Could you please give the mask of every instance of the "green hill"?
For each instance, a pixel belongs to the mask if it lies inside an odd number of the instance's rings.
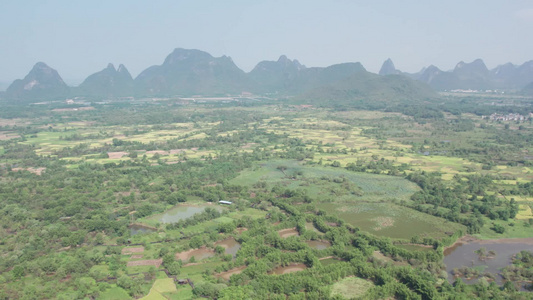
[[[121,64],[117,70],[111,63],[106,68],[101,71],[87,77],[74,92],[78,96],[87,96],[95,98],[120,97],[121,96],[134,96],[134,82],[129,72],[124,65]]]
[[[215,95],[238,94],[246,90],[249,85],[246,73],[238,68],[234,63],[230,57],[224,56],[216,58],[207,53],[202,51],[177,48],[167,57],[162,65],[153,66],[145,70],[135,79],[138,95],[151,96],[162,96],[183,95],[187,96],[196,95]]]
[[[420,103],[438,98],[438,96],[428,85],[401,75],[391,75],[381,76],[367,72],[360,72],[350,77],[327,85],[320,86],[302,94],[294,99],[294,103],[305,104],[310,104],[321,107],[349,108],[370,108],[379,109],[396,106],[402,104],[413,104]]]
[[[69,88],[59,75],[57,71],[51,68],[43,62],[37,62],[32,69],[24,79],[17,79],[8,87],[4,95],[7,100],[20,102],[22,101],[26,102],[27,101],[33,102],[63,99],[69,95]]]

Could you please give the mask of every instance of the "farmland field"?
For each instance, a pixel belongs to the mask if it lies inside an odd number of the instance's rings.
[[[349,224],[376,235],[402,239],[410,239],[414,236],[441,238],[447,236],[446,232],[455,232],[458,230],[466,230],[463,226],[436,217],[421,213],[415,210],[389,203],[364,203],[342,202],[334,202],[318,204],[317,207],[338,216]]]
[[[328,168],[315,165],[304,165],[300,162],[294,161],[280,161],[272,161],[261,163],[250,170],[243,171],[239,176],[232,180],[233,183],[239,184],[252,185],[260,181],[265,181],[270,187],[278,185],[289,188],[306,190],[309,195],[321,201],[335,197],[335,201],[354,201],[358,202],[362,201],[369,202],[398,201],[402,200],[409,201],[410,195],[419,189],[416,185],[402,178],[397,177],[351,172],[341,169]],[[335,183],[335,179],[345,179],[354,185],[353,187],[355,194],[350,191],[344,191],[344,188],[339,188],[339,184]],[[278,168],[283,167],[283,172]]]
[[[368,290],[374,285],[372,283],[363,279],[354,277],[348,277],[336,283],[332,286],[331,296],[339,296],[347,298],[350,297],[363,297]]]

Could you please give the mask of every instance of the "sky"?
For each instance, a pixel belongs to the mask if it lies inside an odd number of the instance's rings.
[[[470,62],[478,58],[482,58],[490,69],[507,62],[520,64],[533,59],[533,1],[527,0],[404,0],[374,1],[342,0],[317,1],[313,0],[257,1],[244,0],[204,1],[157,0],[147,1],[125,0],[56,1],[48,0],[0,0],[0,82],[9,83],[26,75],[35,63],[41,61],[56,69],[68,84],[77,85],[88,76],[105,68],[108,63],[124,64],[134,77],[150,66],[162,64],[166,56],[175,48],[199,49],[218,57],[224,55],[230,56],[238,67],[248,72],[261,60],[277,60],[280,55],[286,55],[309,67],[322,67],[345,62],[361,62],[370,72],[378,72],[384,60],[391,57],[397,69],[408,72],[416,72],[424,67],[432,64],[444,70],[452,69],[460,61]]]

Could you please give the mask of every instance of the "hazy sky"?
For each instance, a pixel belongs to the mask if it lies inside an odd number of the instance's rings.
[[[276,60],[282,53],[308,66],[324,66],[344,62],[361,62],[369,71],[377,72],[384,60],[390,57],[399,70],[415,72],[432,63],[443,70],[452,69],[460,59],[468,62],[481,57],[490,68],[509,61],[518,64],[533,59],[533,1],[529,0],[431,0],[347,1],[331,0],[327,1],[299,0],[271,1],[195,0],[188,1],[168,0],[138,1],[130,0],[50,1],[0,0],[0,81],[7,82],[24,77],[36,62],[41,61],[56,69],[67,83],[78,83],[88,76],[106,67],[107,63],[125,64],[134,77],[149,66],[162,63],[165,57],[175,48],[194,48],[209,52],[214,56],[229,55],[242,70],[249,71],[261,60]]]

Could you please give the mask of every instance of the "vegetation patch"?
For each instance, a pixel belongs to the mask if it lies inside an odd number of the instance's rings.
[[[346,222],[365,231],[381,236],[402,239],[410,239],[415,236],[424,237],[442,238],[448,236],[445,232],[454,232],[458,230],[465,230],[464,226],[436,217],[425,214],[409,208],[390,203],[360,203],[344,202],[321,203],[317,207],[335,215],[342,219]]]
[[[361,298],[366,294],[368,290],[374,286],[374,284],[367,280],[355,277],[347,277],[333,284],[331,292],[331,297],[339,296],[346,299]]]

